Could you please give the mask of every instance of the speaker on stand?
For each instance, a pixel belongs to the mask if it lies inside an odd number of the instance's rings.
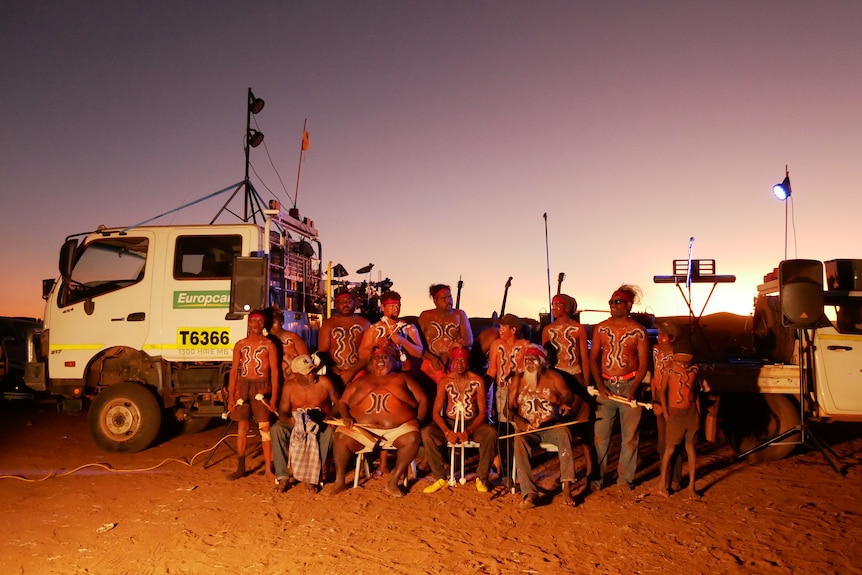
[[[791,428],[738,456],[737,459],[742,459],[773,444],[798,436],[792,443],[808,445],[817,449],[836,473],[842,474],[834,461],[826,454],[827,450],[837,460],[837,455],[831,448],[820,441],[809,428],[806,418],[805,402],[813,388],[812,382],[814,371],[813,344],[811,332],[821,321],[824,315],[823,264],[819,260],[798,259],[781,261],[779,268],[779,300],[783,326],[796,328],[797,332],[799,367],[799,423]]]

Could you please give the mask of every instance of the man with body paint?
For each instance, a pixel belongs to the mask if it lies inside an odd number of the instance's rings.
[[[279,375],[278,354],[275,346],[269,338],[262,334],[266,320],[263,311],[254,311],[248,315],[248,336],[237,342],[234,348],[228,387],[228,407],[231,420],[236,421],[238,425],[237,449],[238,463],[237,470],[226,477],[230,480],[235,480],[246,476],[245,464],[247,441],[251,416],[257,421],[265,464],[265,475],[270,484],[276,480],[272,470],[272,455],[270,425],[270,416],[278,402],[279,386]]]
[[[609,302],[611,317],[594,326],[590,356],[593,377],[598,391],[594,441],[598,463],[598,476],[592,479],[590,485],[593,491],[601,490],[607,466],[611,432],[615,418],[619,417],[621,432],[621,445],[618,466],[617,484],[623,492],[632,489],[637,465],[638,435],[638,426],[643,408],[634,404],[635,396],[647,372],[649,365],[649,343],[646,330],[629,315],[639,296],[639,289],[633,286],[623,285],[613,293]],[[611,394],[618,399],[628,400],[631,405],[610,399]]]

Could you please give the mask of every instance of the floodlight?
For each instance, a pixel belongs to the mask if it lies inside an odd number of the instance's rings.
[[[789,178],[789,172],[782,182],[774,185],[773,188],[773,193],[778,200],[783,201],[787,200],[792,194],[790,181]]]
[[[248,135],[248,144],[252,147],[257,147],[263,142],[264,138],[264,134],[254,129],[250,129]]]
[[[253,114],[257,114],[264,108],[265,102],[260,98],[255,97],[250,88],[249,91],[249,111]]]

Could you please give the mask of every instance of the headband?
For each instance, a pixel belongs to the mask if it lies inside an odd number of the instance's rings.
[[[469,352],[467,348],[459,346],[460,347],[455,347],[451,350],[450,355],[451,359],[469,359]]]
[[[629,294],[620,290],[616,290],[612,295],[612,298],[622,299],[626,301],[631,304],[635,303],[634,302],[633,297]]]

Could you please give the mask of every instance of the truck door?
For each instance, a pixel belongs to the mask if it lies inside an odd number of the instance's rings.
[[[102,350],[110,347],[123,346],[138,350],[143,349],[150,327],[151,314],[150,309],[152,282],[151,259],[155,250],[153,233],[135,231],[134,234],[106,236],[86,244],[78,255],[70,278],[66,278],[56,292],[57,309],[53,310],[50,328],[49,370],[53,379],[81,379],[90,360]]]
[[[821,328],[816,331],[814,343],[820,360],[816,370],[821,383],[818,395],[831,416],[838,418],[839,415],[862,415],[862,333],[842,333],[834,328]]]
[[[225,319],[229,311],[231,274],[234,258],[242,254],[243,244],[248,244],[247,230],[235,229],[228,230],[187,228],[170,230],[168,237],[170,255],[164,275],[164,288],[160,294],[163,332],[160,339],[161,353],[167,360],[179,362],[222,362],[231,360],[234,342],[245,336],[245,317],[239,316],[234,320]]]

